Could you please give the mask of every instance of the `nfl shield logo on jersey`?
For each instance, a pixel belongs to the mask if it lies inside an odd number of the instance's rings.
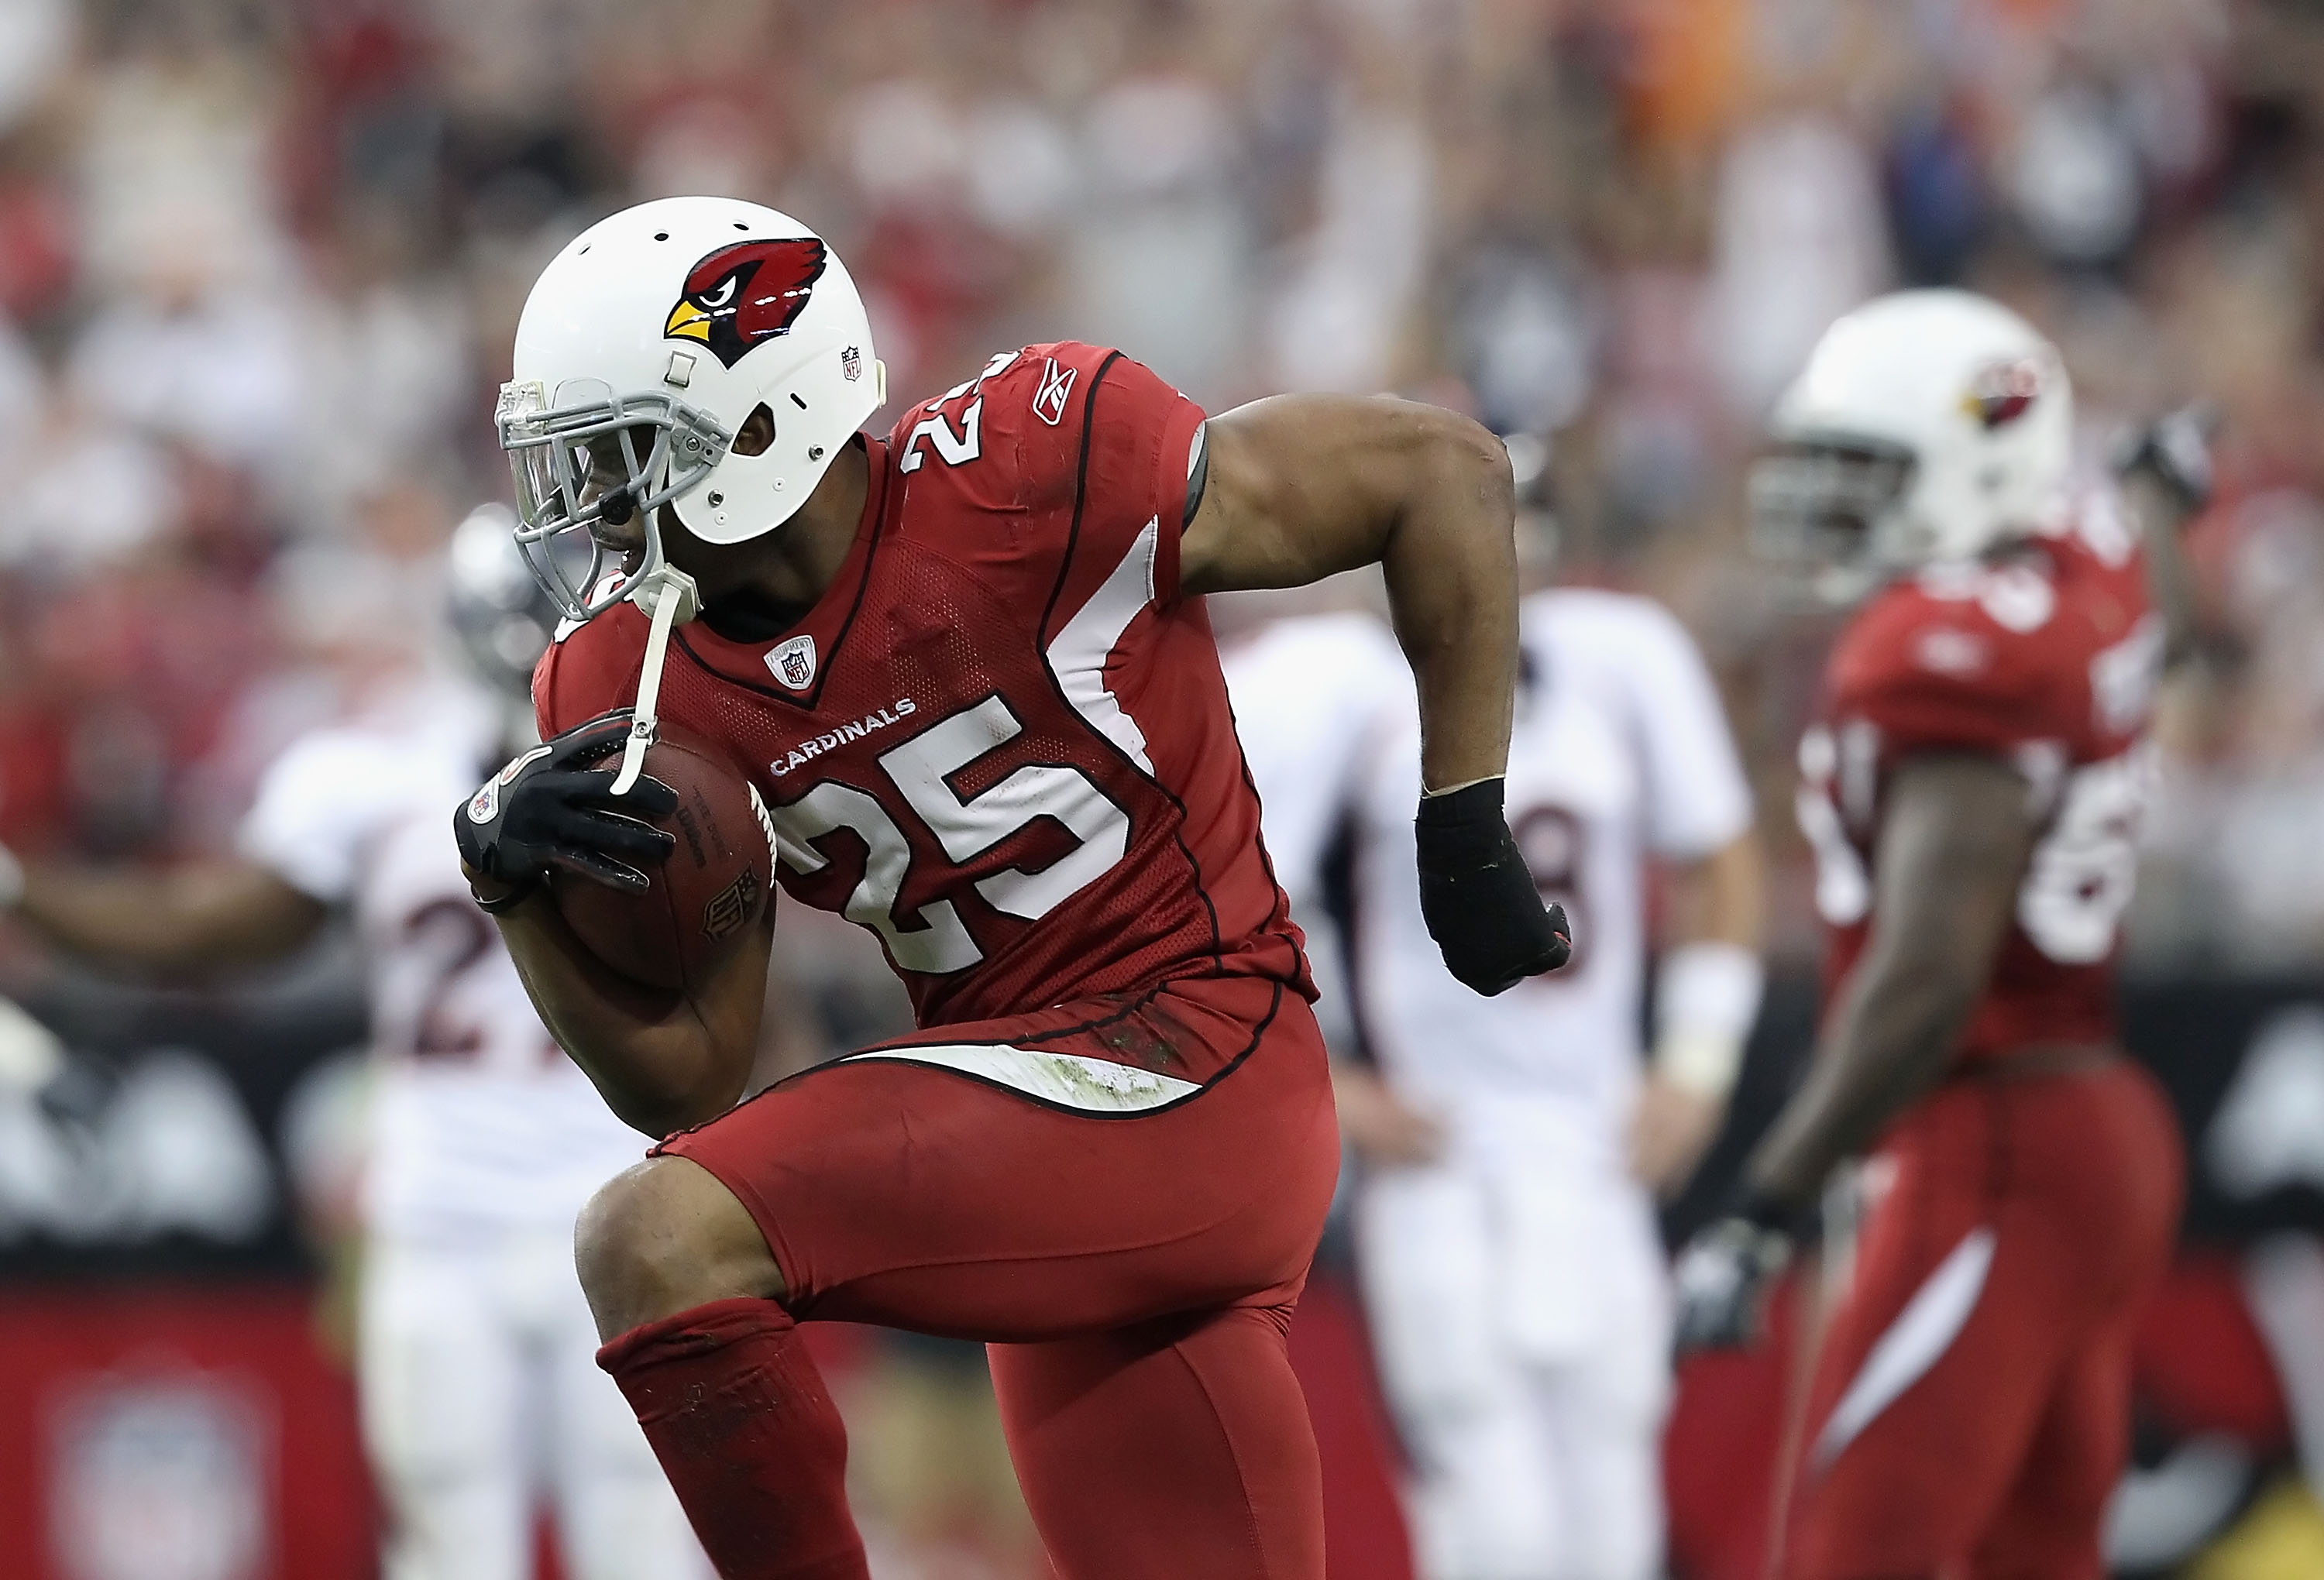
[[[802,635],[788,639],[769,651],[764,661],[775,677],[787,688],[795,691],[805,691],[814,680],[816,667],[816,650],[813,635]]]

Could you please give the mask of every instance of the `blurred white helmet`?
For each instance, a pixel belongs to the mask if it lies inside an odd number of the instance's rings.
[[[544,270],[527,299],[516,334],[512,380],[502,389],[496,423],[515,476],[520,520],[515,533],[536,574],[567,617],[584,620],[650,583],[663,564],[656,511],[670,504],[689,532],[709,542],[732,545],[771,531],[799,510],[841,448],[884,400],[884,380],[860,297],[841,261],[806,226],[776,210],[740,200],[694,196],[643,203],[600,221],[570,242]],[[607,552],[589,537],[592,523],[622,521],[642,513],[647,547],[640,563],[608,576]],[[751,417],[763,409],[769,441],[735,447]]]
[[[529,698],[531,674],[553,636],[558,616],[512,537],[515,518],[505,505],[486,502],[475,508],[454,530],[447,547],[449,619],[468,664],[478,678],[511,698]]]
[[[1801,374],[1778,402],[1770,425],[1775,448],[1754,466],[1749,485],[1755,546],[1769,557],[1813,565],[1825,589],[1846,596],[1895,574],[1935,562],[1974,559],[1998,543],[2039,533],[2056,520],[2065,501],[2072,429],[2071,390],[2057,350],[2021,317],[1987,298],[1955,289],[1919,289],[1883,296],[1839,318],[1821,336]]]

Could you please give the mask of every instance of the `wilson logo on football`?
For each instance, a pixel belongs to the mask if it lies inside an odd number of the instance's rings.
[[[1048,359],[1033,400],[1034,413],[1047,425],[1054,427],[1062,423],[1068,397],[1077,376],[1078,368],[1060,369],[1055,359]]]
[[[1988,430],[2007,425],[2025,414],[2040,394],[2043,381],[2041,366],[2029,357],[1992,364],[1979,372],[1961,399],[1961,409]]]
[[[688,271],[679,301],[671,308],[665,324],[664,337],[687,339],[703,344],[727,369],[762,341],[788,334],[806,308],[826,264],[827,251],[820,239],[806,238],[736,243],[704,256]]]

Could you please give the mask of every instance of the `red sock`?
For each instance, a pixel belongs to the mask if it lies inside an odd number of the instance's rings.
[[[846,1447],[843,1423],[788,1315],[771,1300],[728,1298],[622,1333],[598,1351],[597,1360],[625,1394],[722,1580],[867,1580],[866,1560],[843,1493]]]

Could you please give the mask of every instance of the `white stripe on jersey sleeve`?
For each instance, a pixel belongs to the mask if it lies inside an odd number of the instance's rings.
[[[1154,773],[1142,732],[1105,685],[1105,665],[1130,623],[1155,599],[1154,575],[1159,533],[1158,517],[1147,524],[1114,571],[1049,643],[1044,659],[1069,703],[1098,731],[1125,752],[1147,774]]]

